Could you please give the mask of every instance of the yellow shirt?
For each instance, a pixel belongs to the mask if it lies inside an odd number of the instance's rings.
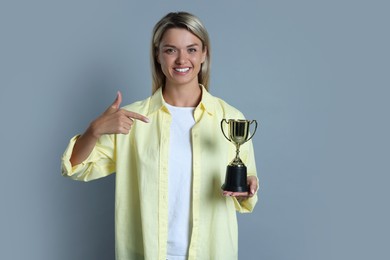
[[[169,146],[171,116],[162,95],[161,87],[150,97],[122,108],[145,115],[150,119],[150,123],[145,123],[135,120],[129,135],[105,135],[101,137],[89,157],[82,163],[72,167],[69,160],[77,137],[72,138],[62,158],[62,174],[76,180],[88,181],[100,178],[116,172],[116,195],[115,208],[116,260],[143,259],[149,260],[166,259],[168,227],[168,176]],[[192,191],[192,230],[189,248],[189,259],[213,260],[218,259],[230,260],[238,258],[238,236],[236,212],[251,212],[257,201],[257,196],[238,202],[235,198],[221,196],[221,186],[225,180],[226,167],[235,155],[235,146],[224,138],[220,128],[221,119],[240,119],[244,118],[241,112],[221,100],[210,95],[202,85],[202,99],[194,112],[195,124],[191,131],[193,155],[193,174]],[[240,147],[240,157],[247,167],[248,175],[257,175],[252,144],[250,140]]]

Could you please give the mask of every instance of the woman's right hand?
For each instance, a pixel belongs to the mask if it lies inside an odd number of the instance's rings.
[[[113,104],[108,107],[106,111],[100,116],[93,121],[88,128],[85,133],[78,138],[74,146],[70,160],[72,166],[76,165],[82,162],[89,156],[97,142],[98,138],[105,134],[128,134],[135,120],[139,120],[147,123],[149,120],[148,118],[140,114],[122,109],[120,109],[120,105],[122,101],[122,95],[118,90],[117,96]]]
[[[122,109],[120,109],[120,105],[122,101],[122,96],[120,91],[118,91],[117,96],[115,100],[107,109],[104,113],[93,121],[90,125],[88,130],[95,138],[99,138],[101,135],[108,134],[128,134],[135,120],[139,120],[148,123],[150,119],[140,114]]]

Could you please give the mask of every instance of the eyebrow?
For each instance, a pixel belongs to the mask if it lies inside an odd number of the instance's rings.
[[[170,48],[168,47],[173,48],[178,48],[175,46],[170,44],[166,44],[161,47],[166,48]],[[191,44],[185,47],[187,48],[199,46],[199,44],[195,43],[193,44]]]

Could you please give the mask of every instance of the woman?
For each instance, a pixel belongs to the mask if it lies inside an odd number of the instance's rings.
[[[234,146],[225,140],[220,129],[220,123],[223,118],[243,118],[242,114],[222,100],[212,96],[208,92],[210,61],[210,46],[207,31],[197,17],[185,12],[168,13],[157,23],[153,31],[151,53],[153,76],[153,95],[145,100],[120,108],[122,97],[119,91],[115,101],[102,115],[93,121],[84,133],[73,138],[63,156],[62,167],[63,175],[79,180],[88,181],[103,177],[116,172],[116,259],[174,259],[237,259],[237,223],[235,211],[251,213],[256,203],[257,178],[252,143],[249,142],[242,146],[240,154],[248,168],[248,177],[249,193],[225,192],[221,195],[221,186],[224,181],[226,166],[234,156]]]

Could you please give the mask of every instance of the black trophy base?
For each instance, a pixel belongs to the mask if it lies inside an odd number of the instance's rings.
[[[222,190],[226,191],[239,192],[246,192],[248,191],[247,178],[247,170],[246,166],[234,166],[228,165],[226,170],[225,183],[221,186]]]

